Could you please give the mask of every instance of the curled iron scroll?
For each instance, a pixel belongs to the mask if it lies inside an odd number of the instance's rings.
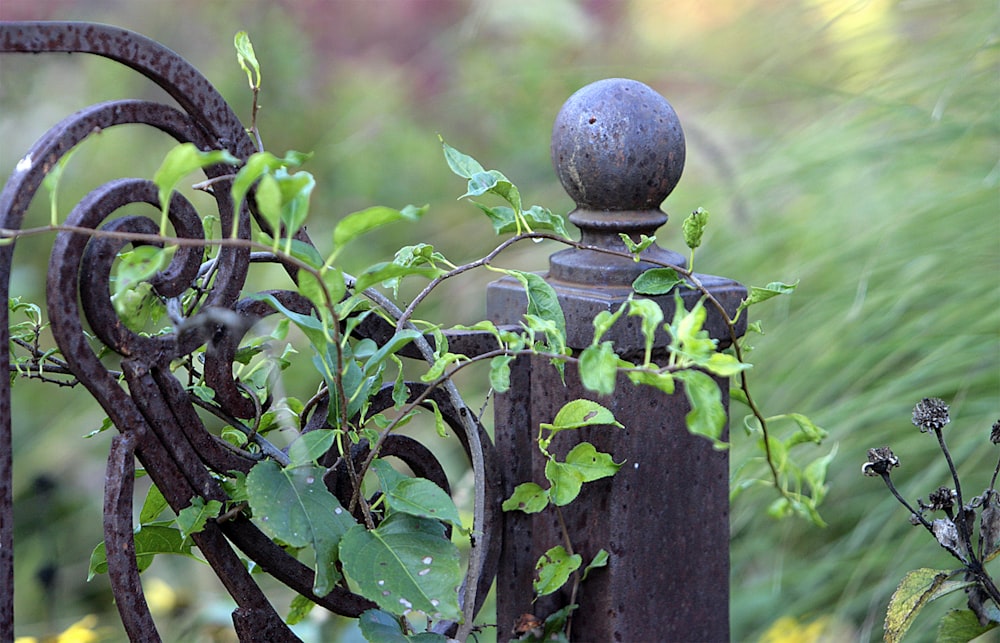
[[[95,189],[74,208],[66,222],[68,229],[56,235],[47,283],[47,304],[54,337],[73,373],[102,406],[121,434],[113,439],[108,462],[104,519],[111,584],[123,623],[132,640],[160,640],[141,592],[131,541],[133,459],[140,460],[175,512],[187,506],[192,498],[226,500],[225,494],[213,472],[248,471],[256,461],[251,455],[231,449],[207,430],[169,364],[209,342],[204,373],[222,412],[233,418],[248,418],[259,412],[233,379],[233,358],[242,335],[254,321],[274,311],[258,299],[241,298],[251,259],[249,248],[236,246],[221,248],[213,263],[214,283],[192,315],[220,309],[247,321],[235,327],[217,323],[210,334],[180,330],[151,338],[128,329],[111,306],[111,269],[116,256],[127,244],[154,243],[159,224],[150,217],[130,213],[137,203],[152,213],[160,207],[156,186],[144,179],[117,179]],[[225,100],[197,70],[170,49],[132,32],[103,25],[57,22],[0,22],[0,52],[70,52],[95,54],[121,62],[151,79],[179,103],[180,109],[146,101],[124,100],[98,104],[71,115],[48,131],[26,154],[0,194],[0,228],[11,232],[21,229],[27,208],[49,170],[91,133],[124,124],[144,124],[205,150],[224,149],[243,162],[255,151],[252,140]],[[286,585],[334,613],[356,617],[375,604],[339,585],[327,596],[313,595],[313,571],[292,557],[247,519],[211,522],[192,538],[238,606],[232,617],[241,640],[297,640],[247,571],[232,545]],[[0,594],[0,641],[13,639],[13,574],[10,386],[0,385]],[[487,432],[451,397],[436,390],[430,394],[473,461],[468,431],[472,425],[482,446],[480,479],[495,480],[499,474]],[[176,297],[188,289],[203,269],[200,247],[179,250],[152,282],[161,297]],[[394,436],[385,443],[382,453],[400,458],[416,472],[447,489],[447,480],[432,451],[409,438]],[[196,240],[204,238],[200,218],[189,202],[175,194],[168,210],[175,237]],[[234,207],[227,188],[232,166],[207,167],[205,174],[220,181],[214,193],[223,230],[232,229]],[[85,339],[83,319],[102,343],[119,354],[128,392],[108,370]],[[498,547],[488,547],[478,569],[471,569],[467,578],[477,582],[476,609],[480,608],[496,570]],[[0,287],[6,300],[15,244],[0,245]],[[326,486],[342,497],[349,492],[331,454]],[[293,290],[273,293],[288,308],[306,313],[311,305]],[[252,214],[244,203],[237,212],[239,238],[249,239]],[[500,500],[488,490],[484,528],[492,530]],[[386,327],[366,322],[356,331],[377,340],[386,338]],[[383,390],[373,401],[373,406],[390,407],[391,393]],[[0,340],[9,343],[8,312],[4,306]],[[411,386],[411,400],[424,392],[419,385]],[[3,351],[3,368],[10,370],[9,353]],[[363,443],[351,456],[365,457]]]

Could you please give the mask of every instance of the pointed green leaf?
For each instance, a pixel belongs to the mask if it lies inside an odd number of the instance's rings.
[[[163,512],[170,507],[159,488],[155,484],[150,487],[140,512],[139,522],[140,526],[148,524],[156,520]]]
[[[250,39],[246,31],[238,31],[234,37],[234,46],[237,52],[237,59],[240,66],[247,75],[250,89],[259,89],[261,81],[259,63],[257,59]]]
[[[575,466],[553,460],[547,460],[545,468],[545,475],[550,483],[549,496],[553,504],[559,506],[565,506],[577,498],[582,488],[583,481],[582,474]]]
[[[634,280],[632,287],[635,292],[642,295],[653,296],[666,294],[683,281],[674,268],[666,268],[660,267],[647,270]]]
[[[333,242],[335,247],[340,248],[360,236],[379,227],[400,221],[417,221],[425,214],[429,206],[418,207],[411,205],[406,205],[402,210],[381,206],[374,206],[347,215],[337,223],[333,235]]]
[[[557,546],[550,549],[541,557],[536,565],[536,569],[538,573],[538,579],[533,582],[535,593],[539,596],[550,594],[561,588],[568,580],[571,574],[579,568],[582,563],[582,557],[577,554],[569,555],[563,546]]]
[[[632,384],[652,386],[660,390],[669,395],[674,393],[674,379],[672,374],[668,372],[661,372],[649,370],[641,370],[639,371],[629,371],[627,374]]]
[[[692,409],[686,416],[686,422],[689,432],[706,437],[713,441],[716,448],[726,448],[726,443],[720,440],[727,421],[727,416],[721,401],[721,395],[718,385],[711,377],[700,371],[691,369],[675,372],[674,377],[684,383],[684,390]]]
[[[977,639],[987,632],[997,627],[997,622],[991,622],[985,625],[980,624],[978,616],[970,609],[956,610],[948,612],[940,621],[936,643],[967,643]]]
[[[137,566],[140,572],[148,568],[157,554],[176,554],[196,558],[191,552],[191,542],[183,537],[180,531],[176,528],[162,525],[147,525],[134,534]],[[97,545],[92,553],[89,565],[88,580],[92,579],[95,575],[107,573],[108,569],[105,545],[103,541]]]
[[[282,468],[272,460],[264,460],[255,465],[247,476],[248,499],[256,521],[264,532],[271,537],[294,547],[312,546],[316,557],[316,573],[313,590],[319,597],[328,594],[340,577],[337,567],[337,551],[342,535],[356,522],[327,489],[322,479],[326,469],[316,466],[302,466],[291,468]]]
[[[510,364],[514,357],[513,355],[499,355],[491,359],[490,366],[490,383],[495,393],[501,394],[507,392],[510,388],[510,381],[511,373]]]
[[[614,462],[610,454],[599,452],[590,442],[580,442],[566,455],[565,464],[571,466],[577,471],[583,482],[588,482],[614,475],[622,465]]]
[[[547,507],[549,503],[549,491],[532,482],[517,485],[511,497],[503,502],[502,507],[503,511],[512,511],[517,510],[526,513],[538,513]]]
[[[164,214],[160,228],[162,235],[166,224],[166,214],[172,193],[183,178],[194,171],[222,163],[237,165],[240,161],[225,150],[204,151],[200,150],[192,143],[183,143],[173,148],[168,152],[161,165],[154,174],[153,181],[158,186],[158,198]]]
[[[446,143],[439,137],[441,141],[446,161],[450,169],[458,176],[468,179],[474,175],[485,171],[482,165],[473,158],[460,152]]]
[[[203,498],[197,496],[192,498],[189,506],[181,510],[177,516],[176,522],[181,531],[183,537],[187,538],[192,534],[201,532],[204,528],[209,519],[213,519],[218,516],[223,506],[219,500],[211,500],[206,503]]]
[[[744,370],[751,368],[752,364],[740,362],[735,356],[725,353],[719,353],[717,352],[712,354],[704,365],[705,368],[715,375],[722,377],[730,377]]]
[[[414,516],[438,520],[449,523],[461,531],[463,526],[457,509],[451,497],[441,488],[429,480],[422,478],[411,478],[407,477],[399,482],[386,492],[386,500],[393,511],[409,514]]]
[[[587,426],[604,425],[609,425],[621,428],[625,427],[617,421],[611,411],[597,402],[583,399],[578,399],[565,404],[557,413],[551,424],[545,423],[540,424],[541,428],[549,430],[553,433],[563,430],[576,429]]]
[[[795,289],[798,282],[791,284],[787,284],[780,282],[772,282],[763,287],[751,287],[750,292],[747,298],[743,300],[737,310],[737,313],[751,306],[780,295],[792,293]]]
[[[329,429],[318,429],[303,433],[289,445],[288,454],[291,466],[310,464],[315,464],[319,458],[332,448],[336,438],[336,431]]]
[[[358,524],[347,532],[340,545],[340,556],[346,574],[354,581],[362,595],[378,604],[383,609],[397,615],[419,610],[435,619],[460,619],[461,613],[458,603],[458,590],[463,578],[458,549],[444,535],[440,523],[403,514],[392,514],[373,531]]]
[[[965,588],[973,583],[947,580],[952,575],[949,571],[920,568],[907,573],[900,583],[890,600],[884,624],[885,639],[886,643],[895,643],[901,640],[921,610],[931,601],[944,595]]]
[[[612,395],[615,389],[619,358],[615,353],[612,341],[605,341],[595,346],[590,346],[583,350],[579,359],[579,372],[582,384],[588,390],[596,392],[600,395],[607,396]]]
[[[293,598],[290,604],[289,611],[286,617],[285,622],[289,625],[294,625],[303,621],[309,614],[316,605],[313,601],[297,593]]]

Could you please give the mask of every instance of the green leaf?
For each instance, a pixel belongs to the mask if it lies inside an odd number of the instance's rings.
[[[316,573],[313,591],[320,596],[328,594],[340,577],[336,568],[338,547],[343,534],[356,522],[327,489],[322,480],[326,469],[316,466],[302,466],[291,468],[282,468],[272,460],[264,460],[255,465],[247,476],[247,490],[249,503],[255,518],[263,531],[271,537],[294,547],[312,546],[316,557]]]
[[[379,227],[402,220],[411,221],[417,221],[425,214],[429,207],[428,205],[419,207],[408,205],[399,210],[383,206],[374,206],[347,215],[337,223],[334,229],[333,240],[335,248],[341,248],[358,237]]]
[[[527,313],[553,322],[560,336],[559,344],[565,346],[566,321],[555,290],[539,274],[512,270],[509,273],[519,280],[526,289],[528,302]],[[554,340],[549,338],[550,344]]]
[[[712,354],[704,365],[705,368],[715,375],[722,377],[729,377],[747,369],[752,368],[752,364],[740,362],[737,358],[730,354],[717,352]]]
[[[583,350],[579,359],[579,372],[582,384],[588,390],[596,392],[601,395],[608,396],[614,393],[619,359],[615,353],[612,341],[605,341],[595,346],[590,346]]]
[[[458,604],[458,589],[463,579],[458,548],[445,538],[441,523],[403,514],[392,514],[373,531],[358,524],[346,533],[340,545],[340,556],[346,574],[354,581],[362,595],[378,604],[383,609],[396,615],[404,615],[412,611],[424,612],[434,619],[457,619],[461,617],[461,610]]]
[[[701,244],[703,233],[708,221],[709,213],[702,208],[700,206],[686,218],[682,225],[682,229],[686,245],[692,250],[698,248]]]
[[[704,436],[712,440],[716,448],[727,448],[726,443],[720,440],[727,420],[727,415],[721,401],[721,393],[717,384],[711,377],[698,370],[688,369],[674,373],[674,377],[684,383],[684,390],[692,409],[686,416],[686,425],[691,433]]]
[[[583,482],[588,482],[614,475],[622,465],[614,462],[609,454],[597,451],[595,447],[589,442],[580,442],[566,455],[565,464],[574,468],[578,473]]]
[[[222,163],[234,165],[238,164],[239,160],[225,150],[201,151],[192,143],[183,143],[171,149],[167,154],[158,170],[154,173],[153,182],[158,186],[158,197],[163,213],[159,233],[164,234],[166,223],[166,217],[172,192],[184,177],[197,170]]]
[[[343,297],[346,292],[346,285],[343,273],[339,268],[321,269],[319,280],[313,273],[303,270],[298,273],[298,289],[300,293],[311,301],[318,310],[328,305],[338,303]]]
[[[462,153],[449,145],[440,137],[446,161],[450,169],[457,175],[463,178],[470,179],[474,175],[485,171],[482,165],[472,157]]]
[[[772,282],[763,287],[751,287],[748,297],[742,301],[737,310],[737,315],[741,311],[754,305],[780,295],[793,293],[798,283],[788,284],[780,282]]]
[[[962,610],[950,610],[940,621],[936,643],[967,643],[996,628],[998,624],[994,621],[982,626],[975,613],[969,609]]]
[[[405,346],[421,336],[420,332],[414,329],[404,329],[397,332],[374,353],[367,360],[364,367],[364,374],[369,375],[376,373],[378,368],[385,363],[387,359]]]
[[[159,488],[154,483],[149,489],[140,512],[139,522],[140,526],[149,524],[157,519],[163,512],[170,507]]]
[[[386,262],[381,262],[371,266],[358,275],[355,284],[355,291],[359,292],[377,284],[388,282],[389,287],[396,287],[400,279],[409,276],[419,276],[429,279],[433,279],[445,273],[443,269],[430,266],[407,266]]]
[[[617,421],[611,411],[597,402],[583,399],[578,399],[565,404],[557,413],[551,424],[547,423],[540,424],[540,428],[550,430],[553,434],[561,430],[578,429],[586,426],[607,425],[624,428],[622,424]]]
[[[581,580],[585,580],[591,570],[606,567],[608,564],[609,558],[609,554],[606,550],[602,548],[597,553],[589,564],[585,567]]]
[[[289,445],[288,452],[291,467],[308,464],[313,464],[332,447],[336,438],[336,431],[329,429],[316,429],[302,434]]]
[[[501,394],[507,392],[510,388],[510,381],[511,373],[510,364],[514,357],[513,355],[499,355],[491,359],[490,366],[490,383],[495,393]]]
[[[288,614],[285,620],[288,625],[296,625],[304,620],[316,605],[313,601],[298,593],[291,601]]]
[[[412,635],[405,635],[399,618],[387,612],[380,610],[370,609],[361,614],[358,620],[359,629],[365,640],[374,643],[445,643],[448,639],[443,635],[430,632],[422,632]]]
[[[606,310],[599,311],[592,321],[595,330],[592,345],[597,345],[602,337],[606,334],[622,315],[626,308],[626,304],[622,304],[618,309],[613,312]]]
[[[234,46],[236,50],[238,63],[247,75],[250,89],[259,89],[261,84],[260,70],[259,63],[255,55],[252,44],[246,31],[238,31],[234,37]]]
[[[549,503],[549,491],[537,484],[532,482],[528,482],[517,485],[511,497],[503,502],[502,507],[503,511],[511,511],[518,510],[528,514],[537,513],[545,509]]]
[[[176,554],[196,558],[191,552],[192,546],[189,540],[185,539],[179,530],[173,527],[158,525],[148,525],[134,533],[137,566],[140,572],[148,568],[157,554]],[[88,581],[92,579],[95,575],[107,573],[108,569],[105,546],[103,541],[97,545],[92,553],[89,566]]]
[[[548,209],[537,205],[533,205],[528,209],[523,211],[522,215],[524,219],[533,230],[550,230],[564,237],[569,237],[564,218]]]
[[[664,317],[662,309],[658,304],[651,300],[645,299],[629,300],[629,316],[638,316],[642,319],[641,328],[645,342],[645,350],[644,365],[650,365],[655,336],[663,321]]]
[[[184,538],[188,538],[192,534],[203,531],[208,520],[216,518],[219,514],[223,505],[219,500],[211,500],[206,503],[203,498],[196,496],[191,499],[189,506],[183,509],[178,513],[176,521]]]
[[[386,461],[378,459],[371,463],[379,478],[387,503],[392,510],[418,517],[437,520],[449,523],[462,531],[463,526],[457,509],[451,497],[441,488],[429,480],[422,478],[413,478],[400,474]]]
[[[545,475],[550,483],[549,496],[553,504],[557,506],[564,506],[575,500],[581,491],[584,480],[580,471],[575,466],[553,460],[547,460],[545,468]]]
[[[890,600],[884,624],[885,639],[886,643],[896,643],[902,639],[921,610],[931,601],[974,584],[973,582],[949,581],[952,572],[944,570],[937,570],[926,568],[920,568],[907,573],[902,580]]]
[[[130,251],[121,253],[115,276],[115,290],[116,294],[133,287],[137,284],[150,278],[165,267],[176,250],[177,246],[172,246],[166,249],[151,245],[142,245]]]
[[[302,170],[291,175],[284,166],[274,172],[274,176],[280,189],[281,197],[281,215],[280,220],[284,227],[284,235],[290,238],[298,231],[307,219],[311,194],[315,186],[315,179],[311,173]]]
[[[557,546],[550,549],[541,557],[536,565],[536,569],[539,578],[533,582],[535,593],[539,596],[550,594],[561,588],[568,580],[571,574],[579,568],[582,563],[582,557],[577,554],[569,555],[563,546]]]
[[[635,292],[642,295],[651,296],[656,296],[666,294],[679,284],[684,283],[683,280],[673,268],[662,268],[652,268],[645,271],[633,281],[632,287]]]
[[[674,376],[669,372],[661,372],[649,370],[642,370],[638,371],[629,371],[627,374],[631,382],[637,385],[641,384],[655,387],[660,390],[669,395],[674,393]]]
[[[448,436],[447,425],[445,421],[438,405],[433,399],[428,399],[427,402],[430,405],[434,415],[435,421],[435,429],[438,436],[443,438]]]
[[[650,246],[656,241],[656,236],[650,237],[644,234],[641,235],[639,243],[634,242],[628,234],[623,233],[619,233],[619,236],[625,245],[628,251],[634,255],[634,259],[636,262],[640,262],[639,254]]]
[[[512,208],[505,206],[501,206],[491,207],[481,203],[475,201],[471,202],[488,217],[496,234],[515,233],[518,229],[519,224],[516,214]]]

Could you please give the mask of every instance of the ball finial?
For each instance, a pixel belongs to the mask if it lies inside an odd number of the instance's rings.
[[[656,210],[680,180],[685,160],[685,142],[679,119],[668,101],[647,85],[634,80],[616,78],[598,81],[584,87],[570,97],[559,112],[553,130],[551,146],[552,160],[562,185],[579,208],[587,210]]]

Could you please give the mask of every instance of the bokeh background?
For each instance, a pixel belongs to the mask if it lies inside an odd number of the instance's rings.
[[[752,383],[767,413],[804,412],[831,432],[822,447],[800,447],[805,462],[837,448],[823,512],[827,528],[766,516],[774,497],[763,491],[740,495],[731,508],[733,640],[878,640],[888,598],[907,569],[952,565],[923,530],[913,528],[879,480],[859,475],[868,447],[891,445],[903,464],[894,477],[902,493],[914,500],[947,483],[945,464],[932,439],[910,426],[911,406],[925,395],[943,397],[952,407],[948,437],[970,496],[986,485],[1000,451],[986,440],[1000,409],[1000,7],[984,0],[503,0],[248,0],[242,1],[2,0],[0,19],[87,19],[118,24],[163,42],[199,67],[245,119],[251,99],[230,43],[236,30],[249,31],[264,71],[259,126],[268,149],[313,151],[308,168],[317,178],[310,234],[322,244],[339,216],[370,205],[432,204],[420,228],[397,228],[357,249],[347,268],[389,258],[399,245],[428,241],[456,262],[478,257],[495,242],[476,209],[455,199],[465,188],[442,161],[437,135],[511,177],[527,200],[564,213],[573,207],[551,170],[548,145],[552,121],[566,97],[590,81],[618,75],[644,81],[671,100],[686,130],[688,149],[685,176],[663,207],[675,217],[659,234],[661,245],[681,249],[676,222],[699,205],[714,215],[697,268],[760,286],[772,280],[799,281],[798,293],[759,309],[766,335],[754,340]],[[104,578],[85,583],[88,554],[101,537],[99,514],[107,436],[81,437],[101,424],[101,411],[83,393],[20,380],[14,385],[18,633],[49,636],[92,613],[102,640],[123,639]],[[77,56],[7,56],[0,58],[0,175],[7,176],[29,145],[54,123],[77,108],[114,97],[164,97],[147,80],[108,61]],[[146,575],[167,640],[226,640],[228,600],[203,566],[157,561]],[[105,132],[81,149],[67,170],[60,196],[68,206],[97,184],[118,176],[151,176],[171,143],[146,132]],[[421,313],[456,323],[482,318],[485,274],[453,286]],[[18,242],[13,292],[40,302],[50,238]],[[335,619],[314,618],[300,632],[309,640],[355,640],[358,634]],[[553,245],[528,246],[505,255],[505,266],[542,270]],[[740,429],[742,410],[734,407],[732,460],[738,464],[757,453]],[[933,640],[935,615],[962,603],[958,598],[920,618],[911,640]],[[35,203],[33,222],[47,222],[47,203]],[[697,520],[697,506],[664,520]]]

